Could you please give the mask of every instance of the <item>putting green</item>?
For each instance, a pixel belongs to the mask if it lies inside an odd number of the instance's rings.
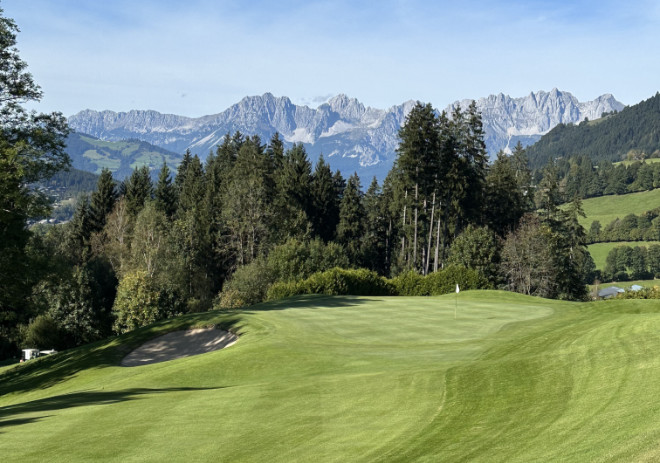
[[[583,304],[551,301],[494,291],[483,291],[450,295],[434,298],[332,297],[310,296],[260,305],[242,312],[197,314],[166,322],[118,338],[21,365],[0,374],[0,449],[4,461],[447,461],[654,461],[660,452],[660,357],[660,305],[655,301],[607,301]],[[128,369],[117,366],[124,355],[137,345],[166,331],[215,323],[240,334],[240,342],[224,350],[178,360]]]

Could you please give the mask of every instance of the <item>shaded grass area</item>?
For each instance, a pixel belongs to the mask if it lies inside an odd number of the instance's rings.
[[[552,301],[495,291],[474,291],[431,298],[389,297],[307,296],[258,305],[241,312],[198,314],[148,327],[110,341],[41,359],[0,373],[0,447],[7,461],[376,461],[655,461],[660,433],[660,357],[660,308],[655,301],[605,301],[587,304]],[[168,331],[212,324],[240,333],[240,340],[227,350],[131,369],[116,366],[125,353],[145,340]],[[21,441],[24,435],[39,435],[27,446]]]

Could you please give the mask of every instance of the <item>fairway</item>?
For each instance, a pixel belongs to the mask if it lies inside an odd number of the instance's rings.
[[[475,291],[430,298],[390,297],[309,296],[262,304],[240,312],[194,314],[148,327],[114,339],[0,371],[0,454],[6,462],[55,461],[253,461],[257,462],[328,461],[490,461],[513,462],[546,461],[656,461],[660,456],[660,357],[660,305],[655,301],[560,302],[495,291]],[[123,356],[145,341],[171,330],[216,325],[240,335],[240,341],[229,348],[197,356],[133,368],[118,367]]]

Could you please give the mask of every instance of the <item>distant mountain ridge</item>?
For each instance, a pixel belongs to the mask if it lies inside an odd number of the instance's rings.
[[[312,161],[322,153],[334,169],[338,169],[347,175],[355,171],[365,180],[374,175],[382,179],[390,169],[395,158],[398,144],[398,131],[415,102],[408,101],[385,110],[366,107],[356,99],[340,94],[315,109],[295,104],[287,97],[277,97],[267,93],[260,96],[248,96],[221,113],[195,118],[166,114],[148,110],[134,110],[123,112],[84,110],[70,117],[69,124],[75,130],[104,140],[117,141],[131,138],[142,140],[176,153],[182,153],[187,149],[204,157],[221,142],[225,134],[239,131],[247,135],[259,135],[265,144],[275,132],[279,132],[287,144],[304,143]],[[554,89],[550,92],[536,92],[522,98],[513,98],[500,94],[477,100],[477,106],[483,115],[487,147],[491,155],[501,149],[511,147],[519,140],[525,145],[532,143],[559,123],[578,122],[586,118],[596,118],[604,111],[620,110],[625,106],[608,94],[590,102],[581,103],[570,93]],[[448,106],[448,111],[458,104],[466,108],[471,100],[464,100]]]
[[[660,93],[635,105],[627,106],[617,113],[595,120],[578,124],[559,124],[526,151],[532,168],[541,168],[552,159],[568,158],[580,155],[588,156],[595,165],[601,160],[618,161],[626,159],[629,155],[633,158],[660,157]]]
[[[531,93],[525,97],[513,98],[501,93],[477,100],[477,108],[481,111],[486,135],[485,139],[490,155],[495,154],[498,150],[503,150],[508,153],[519,140],[526,147],[538,141],[545,134],[559,124],[577,123],[587,119],[591,120],[600,118],[604,112],[621,111],[625,106],[619,102],[610,94],[604,94],[591,101],[585,102],[580,102],[570,92],[563,92],[555,88],[548,92],[540,91]],[[466,108],[473,100],[463,100],[450,105],[447,109],[448,113],[457,105]]]

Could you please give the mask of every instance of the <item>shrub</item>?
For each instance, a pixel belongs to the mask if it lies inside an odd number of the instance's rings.
[[[23,336],[23,342],[26,347],[35,348],[62,349],[68,347],[64,339],[64,334],[54,319],[47,315],[38,315],[27,327]]]
[[[418,273],[412,270],[407,271],[390,280],[395,290],[397,295],[406,296],[419,296],[423,295],[423,285],[424,277]]]
[[[344,250],[340,245],[332,242],[325,244],[319,239],[308,241],[302,241],[292,238],[285,243],[275,247],[268,255],[267,263],[270,274],[278,281],[299,281],[307,278],[315,273],[324,271],[336,267],[346,267],[350,264]]]
[[[113,309],[116,318],[113,328],[117,333],[124,333],[152,323],[156,321],[182,314],[183,308],[176,294],[167,288],[157,288],[153,279],[148,276],[146,272],[140,271],[134,271],[126,274],[119,283]]]
[[[456,284],[459,284],[460,288],[465,290],[472,289],[487,289],[491,288],[490,282],[479,271],[459,266],[453,265],[438,271],[422,276],[413,271],[406,272],[391,280],[393,285],[396,289],[396,294],[403,296],[432,296],[450,293],[454,291]]]
[[[479,271],[459,266],[450,266],[442,270],[430,274],[425,277],[423,283],[423,295],[427,295],[432,296],[450,293],[454,291],[457,283],[462,290],[479,289],[490,289],[491,285],[487,278],[482,275]]]
[[[278,300],[293,296],[299,294],[303,294],[301,291],[297,282],[277,282],[270,286],[267,292],[266,301]]]
[[[353,270],[336,268],[322,272],[315,273],[305,280],[297,283],[275,283],[268,292],[268,300],[273,300],[298,294],[352,295],[373,296],[394,295],[395,291],[394,286],[384,278],[372,271],[364,269]]]
[[[216,308],[227,309],[234,309],[242,306],[255,304],[263,301],[266,296],[268,287],[275,281],[273,275],[264,259],[258,258],[249,264],[238,268],[225,284],[214,305]]]

